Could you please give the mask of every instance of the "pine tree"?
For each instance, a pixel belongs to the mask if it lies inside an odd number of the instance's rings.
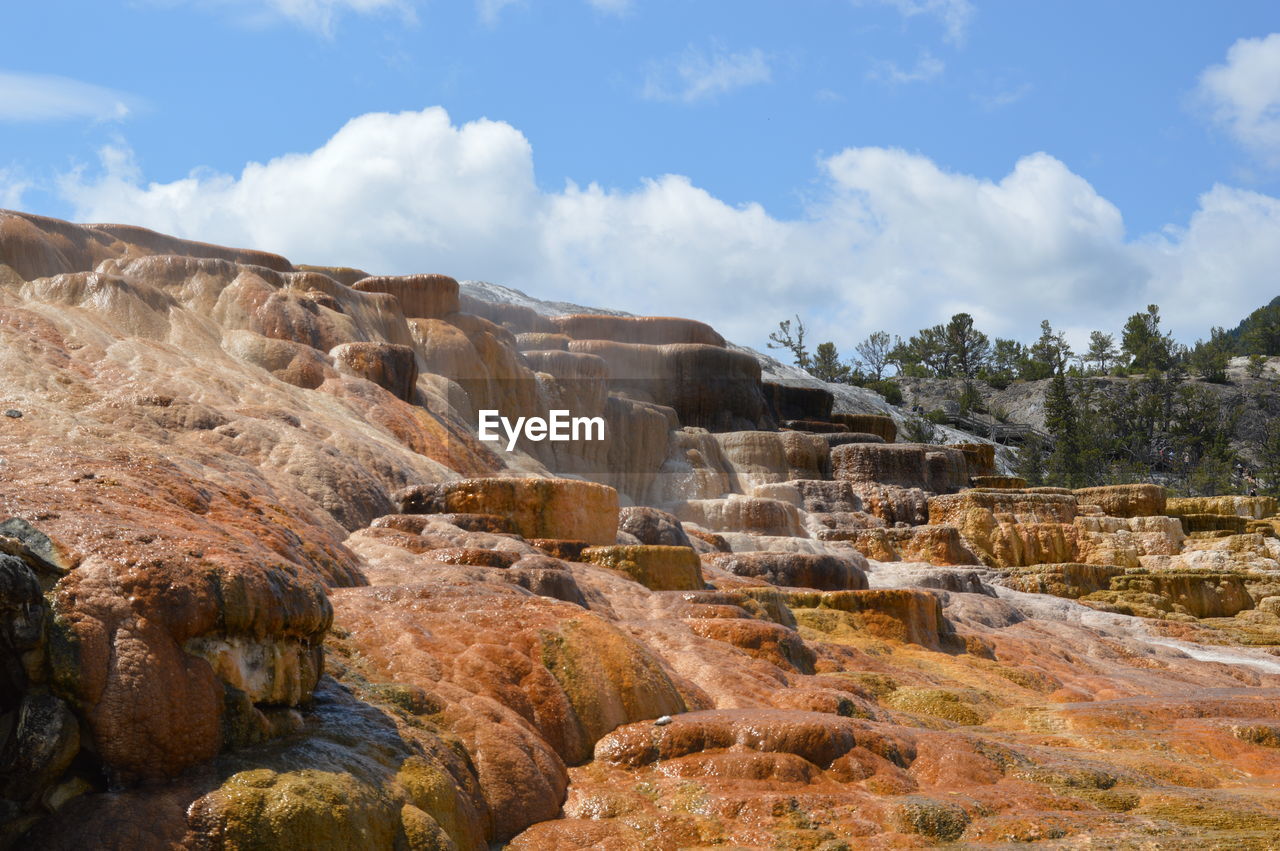
[[[872,333],[860,343],[855,346],[855,351],[862,364],[869,370],[871,380],[876,381],[882,380],[884,371],[887,365],[892,362],[891,354],[892,350],[891,338],[888,333],[881,331]]]
[[[945,343],[948,355],[949,365],[952,375],[971,381],[987,364],[990,354],[990,344],[987,336],[975,328],[972,316],[967,313],[959,313],[952,317],[945,329]]]
[[[1280,496],[1280,419],[1272,419],[1267,422],[1258,445],[1257,455],[1260,461],[1258,472],[1258,488],[1260,493],[1273,496]]]
[[[795,328],[794,332],[791,319],[780,321],[778,330],[770,333],[767,345],[770,349],[782,349],[791,352],[796,366],[805,371],[809,371],[812,365],[812,358],[804,344],[806,330],[802,321],[797,314],[795,318]]]
[[[1126,322],[1122,332],[1122,349],[1130,359],[1130,367],[1141,370],[1169,370],[1174,364],[1177,348],[1171,335],[1160,333],[1160,317],[1158,305],[1150,304],[1145,313],[1140,312],[1132,315]]]
[[[1045,450],[1043,442],[1037,434],[1031,433],[1026,438],[1018,453],[1013,469],[1015,475],[1025,480],[1029,486],[1039,486],[1045,483]]]
[[[823,342],[818,345],[812,360],[812,364],[808,371],[816,378],[833,383],[848,383],[851,377],[851,370],[850,366],[841,362],[838,351],[834,343],[830,342]]]
[[[1032,381],[1051,377],[1056,372],[1064,371],[1067,363],[1073,354],[1063,332],[1054,332],[1048,320],[1042,320],[1040,338],[1030,347],[1027,360],[1023,364],[1022,377]]]
[[[1090,345],[1085,357],[1086,361],[1097,365],[1098,370],[1104,374],[1108,371],[1108,365],[1113,364],[1120,358],[1120,352],[1116,349],[1114,336],[1100,331],[1093,331],[1090,335]]]

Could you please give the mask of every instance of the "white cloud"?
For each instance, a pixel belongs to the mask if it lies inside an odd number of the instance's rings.
[[[717,44],[709,53],[691,47],[678,57],[650,64],[642,92],[646,99],[679,101],[690,103],[711,98],[740,88],[771,82],[772,74],[768,56],[758,48],[736,53],[727,52]]]
[[[318,150],[247,165],[239,176],[198,172],[172,183],[143,185],[132,163],[116,149],[107,149],[102,178],[86,183],[80,173],[66,176],[61,191],[75,203],[80,220],[137,222],[168,233],[203,233],[228,244],[269,245],[326,262],[344,254],[354,264],[376,269],[404,269],[423,266],[484,270],[493,277],[512,278],[534,251],[539,198],[534,184],[531,149],[524,137],[507,124],[481,120],[455,128],[442,108],[419,112],[367,114],[350,121]]]
[[[868,78],[897,85],[918,82],[924,82],[940,76],[945,69],[945,63],[933,56],[929,50],[924,50],[919,55],[914,66],[909,69],[902,69],[894,61],[879,61],[867,74]]]
[[[946,34],[945,39],[954,44],[961,44],[965,39],[969,25],[975,12],[974,6],[967,0],[853,0],[856,6],[872,4],[892,7],[904,17],[909,19],[921,15],[936,17],[944,27]]]
[[[9,168],[0,168],[0,208],[7,209],[21,209],[24,194],[32,185],[17,169]]]
[[[1207,336],[1208,325],[1233,326],[1249,312],[1272,300],[1280,290],[1276,271],[1280,269],[1280,199],[1239,188],[1216,185],[1200,197],[1198,208],[1185,227],[1172,227],[1143,241],[1137,252],[1152,274],[1152,296],[1174,327],[1191,336]]]
[[[53,75],[0,71],[0,121],[19,122],[36,122],[72,119],[86,119],[103,121],[124,120],[138,107],[139,100],[131,95],[101,86]]]
[[[1235,140],[1270,165],[1280,165],[1280,33],[1273,33],[1264,38],[1239,39],[1228,49],[1225,64],[1208,67],[1200,76],[1197,94],[1210,109],[1213,120],[1226,128]]]
[[[129,222],[199,239],[278,251],[301,263],[355,265],[377,273],[439,272],[509,284],[539,297],[707,320],[731,338],[757,346],[782,316],[799,312],[817,340],[834,339],[845,349],[874,329],[906,334],[966,309],[988,333],[1031,339],[1043,317],[1081,336],[1093,327],[1116,331],[1128,314],[1156,301],[1183,340],[1203,336],[1210,324],[1231,324],[1274,295],[1274,270],[1280,267],[1280,200],[1222,186],[1207,192],[1187,226],[1136,240],[1126,237],[1121,212],[1057,159],[1041,152],[1024,157],[1002,178],[994,181],[946,171],[927,158],[894,148],[849,148],[821,162],[820,195],[799,219],[779,219],[757,204],[729,205],[682,176],[664,175],[629,189],[568,185],[562,192],[541,191],[534,180],[533,153],[526,137],[506,123],[483,120],[455,126],[440,107],[417,112],[367,115],[352,120],[317,150],[247,165],[239,176],[198,172],[174,183],[145,183],[121,150],[109,149],[100,175],[67,175],[61,189],[80,220]]]

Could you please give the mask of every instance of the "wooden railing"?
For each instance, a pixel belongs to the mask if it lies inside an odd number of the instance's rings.
[[[998,444],[1023,444],[1032,435],[1038,437],[1047,448],[1053,444],[1053,436],[1044,431],[1027,424],[1017,423],[1003,423],[978,419],[971,416],[947,413],[943,422],[948,425],[989,439]]]

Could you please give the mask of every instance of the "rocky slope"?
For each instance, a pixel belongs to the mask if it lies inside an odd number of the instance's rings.
[[[0,212],[0,697],[0,848],[683,848],[1000,847],[1030,841],[1053,847],[1272,848],[1280,835],[1280,520],[1270,499],[1171,500],[1150,485],[1059,492],[1000,477],[990,444],[924,445],[897,441],[900,421],[855,390],[829,391],[730,345],[703,322],[549,308],[493,286],[462,286],[443,274],[376,278],[355,269],[297,266],[280,256],[202,245],[124,226],[84,225]],[[606,421],[603,441],[521,441],[511,450],[477,439],[477,410],[529,417],[562,408]]]
[[[1233,448],[1247,459],[1252,459],[1267,423],[1280,416],[1280,357],[1268,358],[1259,377],[1251,377],[1247,370],[1248,358],[1238,357],[1232,359],[1227,370],[1227,383],[1211,383],[1192,377],[1187,381],[1207,392],[1225,408],[1239,408],[1240,416],[1235,426]],[[1051,381],[1015,381],[1004,389],[997,389],[981,382],[975,385],[988,412],[1009,423],[1022,423],[1042,430],[1045,425],[1045,397]],[[904,407],[918,406],[926,411],[940,410],[957,410],[964,383],[956,379],[918,378],[897,378],[904,395]],[[1143,378],[1094,377],[1087,379],[1091,390],[1100,395],[1117,393]]]

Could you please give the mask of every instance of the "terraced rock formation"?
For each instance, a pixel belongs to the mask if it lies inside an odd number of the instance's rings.
[[[766,379],[761,362],[698,321],[558,311],[493,300],[445,275],[372,276],[355,269],[295,265],[278,255],[208,246],[119,225],[79,225],[0,211],[0,474],[0,848],[438,849],[975,847],[1274,848],[1280,838],[1280,519],[1271,500],[1179,501],[1146,486],[1079,491],[1033,489],[996,474],[996,450],[974,438],[943,446],[898,443],[894,419],[854,409],[824,387]],[[478,410],[535,418],[558,408],[605,419],[605,440],[555,443],[523,436],[512,448],[478,439]]]

